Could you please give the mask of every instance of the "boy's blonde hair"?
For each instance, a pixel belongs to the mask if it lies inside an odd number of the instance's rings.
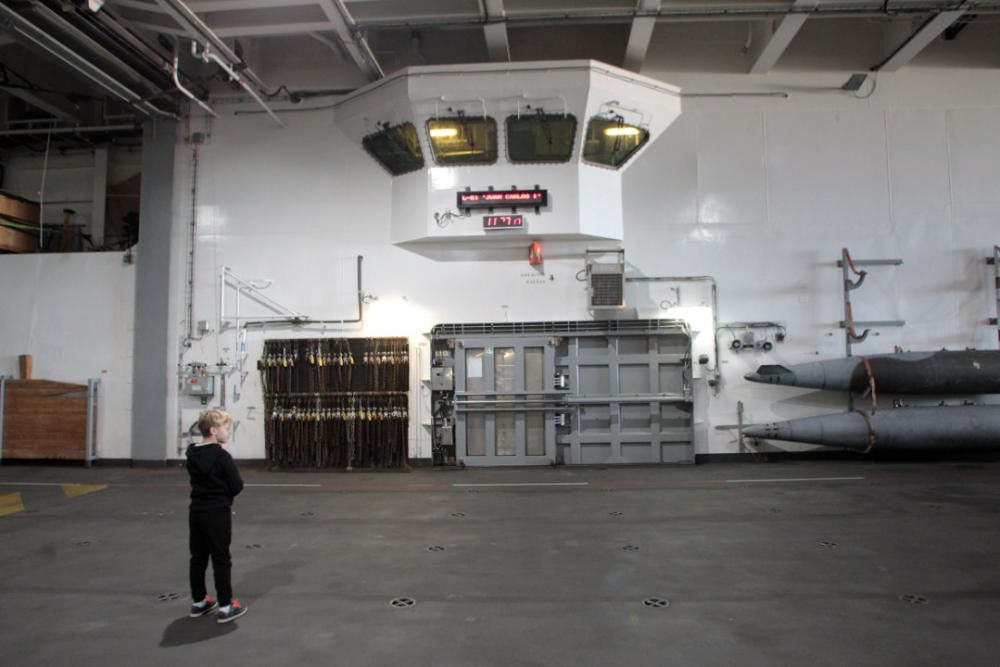
[[[197,428],[203,437],[211,436],[211,427],[220,427],[233,421],[232,417],[228,412],[217,410],[208,410],[201,413],[197,422]]]

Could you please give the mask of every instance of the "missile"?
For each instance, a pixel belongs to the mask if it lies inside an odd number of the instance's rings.
[[[869,387],[869,375],[865,360],[874,378],[877,391],[892,394],[928,394],[943,395],[1000,393],[1000,351],[969,351],[908,352],[855,357],[787,366],[775,365],[761,365],[756,372],[745,375],[745,379],[754,382],[819,389],[861,392]]]
[[[894,408],[878,411],[873,414],[859,410],[845,413],[817,416],[744,427],[741,433],[749,437],[833,446],[864,452],[874,449],[881,451],[924,451],[944,449],[987,449],[1000,447],[1000,406],[913,407]]]

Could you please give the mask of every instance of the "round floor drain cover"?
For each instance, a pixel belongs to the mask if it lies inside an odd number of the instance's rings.
[[[623,512],[617,511],[611,511],[613,512],[609,512],[609,516],[616,517],[618,517],[623,516]]]
[[[910,594],[900,596],[900,600],[915,605],[925,605],[929,603],[928,599],[920,595]]]
[[[302,512],[300,516],[308,517],[313,516],[314,516],[314,513],[312,512],[306,511],[308,512]]]
[[[666,608],[670,606],[670,601],[665,599],[656,597],[651,597],[643,600],[643,605],[647,607],[656,608]]]
[[[456,512],[451,514],[452,517],[460,518],[465,516],[465,514],[461,512]]]
[[[255,544],[249,544],[245,545],[246,550],[247,549],[260,549],[262,545],[258,544],[254,543]]]
[[[634,552],[639,550],[639,546],[638,545],[634,545],[628,544],[630,545],[626,545],[622,546],[622,550],[625,551],[630,552]]]
[[[412,607],[416,605],[416,600],[412,598],[405,597],[401,597],[392,599],[389,603],[391,607],[399,609]]]
[[[90,545],[92,543],[88,540],[84,540],[82,541],[76,542],[76,546],[79,547],[86,547]]]
[[[446,550],[446,547],[438,545],[435,545],[427,547],[427,550],[433,552],[441,552]]]
[[[158,595],[158,600],[162,602],[174,600],[178,599],[181,597],[179,593],[173,592],[166,593]]]
[[[828,541],[821,541],[823,542],[819,542],[819,546],[826,548],[835,548],[838,546],[837,543]]]

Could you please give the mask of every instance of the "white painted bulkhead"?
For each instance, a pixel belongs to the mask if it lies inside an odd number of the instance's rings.
[[[691,92],[789,90],[790,98],[685,98],[682,115],[623,173],[623,242],[630,275],[713,275],[719,287],[719,321],[772,320],[785,323],[789,337],[769,354],[726,351],[727,333],[720,334],[722,384],[716,395],[701,377],[696,383],[696,453],[736,452],[735,431],[715,429],[736,422],[736,401],[745,402],[748,421],[761,422],[844,410],[844,396],[749,384],[741,376],[761,363],[795,363],[843,356],[841,280],[834,263],[845,245],[856,258],[902,258],[902,267],[873,269],[864,287],[852,294],[857,319],[905,319],[904,329],[885,329],[855,348],[857,353],[965,347],[996,348],[996,332],[984,323],[993,313],[991,270],[982,260],[1000,239],[1000,192],[994,184],[1000,163],[1000,73],[994,70],[918,68],[879,77],[877,94],[865,100],[837,90],[845,73],[783,72],[763,77],[645,72]],[[364,292],[378,298],[366,306],[364,327],[331,325],[293,330],[251,330],[248,341],[249,374],[234,402],[230,376],[227,407],[240,423],[232,450],[238,459],[264,457],[262,398],[254,365],[266,336],[403,335],[413,342],[410,456],[430,457],[429,402],[421,379],[429,373],[425,334],[434,323],[588,319],[585,284],[575,278],[584,265],[581,256],[547,256],[542,274],[527,264],[527,242],[521,258],[441,262],[393,245],[392,178],[335,124],[332,109],[284,114],[288,127],[280,130],[260,114],[235,115],[224,105],[222,118],[209,124],[196,116],[191,128],[208,134],[199,151],[194,319],[216,323],[219,267],[226,265],[243,278],[272,280],[268,296],[315,319],[355,318],[355,256],[364,255]],[[684,316],[693,319],[696,353],[711,353],[710,294],[699,285],[628,284],[627,300],[645,316]],[[23,267],[35,258],[0,257],[3,284],[34,278],[33,295],[46,291],[46,309],[81,305],[79,292],[108,295],[127,288],[116,253],[107,270],[74,272],[74,289],[54,289]],[[113,332],[73,344],[93,323],[82,315],[59,321],[63,338],[36,338],[37,358],[72,344],[71,355],[115,356],[129,338],[127,318],[114,320]],[[174,236],[180,249],[189,230],[191,144],[178,143]],[[181,361],[232,361],[235,343],[231,331],[194,342]],[[105,381],[108,404],[127,402],[130,371],[121,363]],[[173,282],[178,343],[183,333],[184,253],[178,252]],[[13,372],[24,337],[3,335],[3,372]],[[2,303],[5,332],[22,298],[7,291]],[[168,437],[163,456],[177,458],[179,441]],[[105,262],[104,255],[80,255],[72,259],[91,264]],[[76,367],[76,377],[106,368]],[[180,407],[196,412],[198,405],[182,398]],[[117,444],[101,450],[110,458],[120,450]],[[245,313],[265,314],[263,308],[246,306]]]

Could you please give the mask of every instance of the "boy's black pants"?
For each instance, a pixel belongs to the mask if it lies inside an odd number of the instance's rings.
[[[232,602],[230,545],[231,539],[231,509],[227,507],[205,510],[189,511],[190,547],[190,583],[193,601],[200,602],[207,595],[205,576],[210,556],[212,562],[215,587],[220,606],[226,606]]]

